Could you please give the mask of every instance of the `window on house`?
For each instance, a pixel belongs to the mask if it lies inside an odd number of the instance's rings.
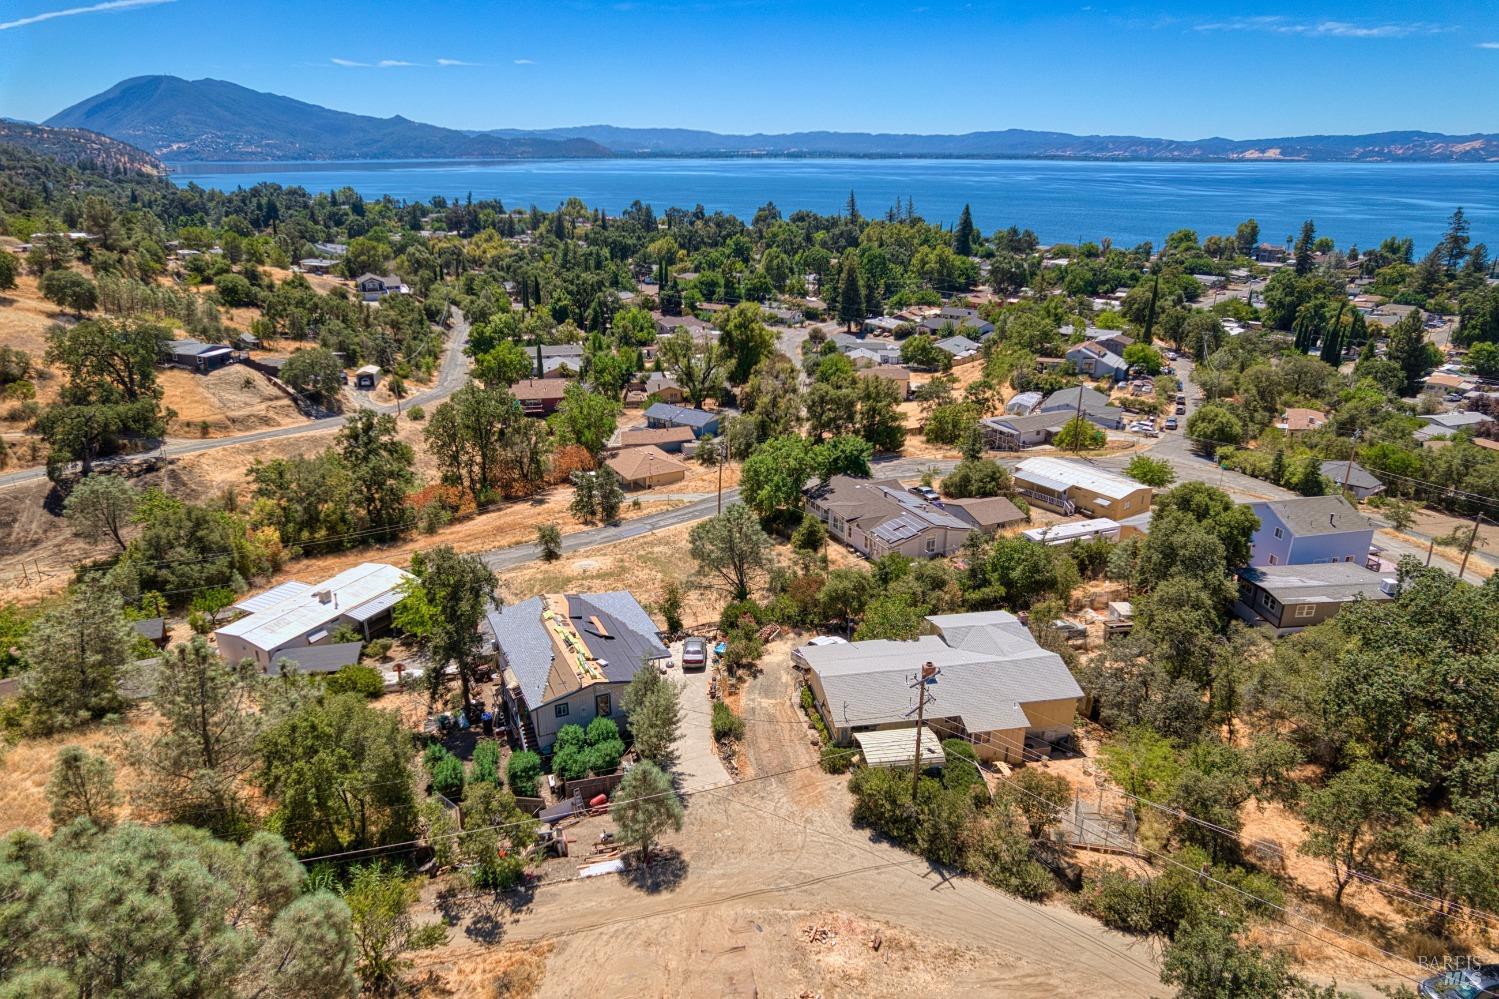
[[[602,693],[595,696],[595,714],[600,717],[609,717],[612,713],[612,699],[610,693]]]
[[[1345,556],[1343,562],[1350,563],[1354,561],[1354,556],[1350,555]]]
[[[570,705],[566,703],[560,703],[554,706],[554,716],[560,718],[569,716]]]
[[[1284,536],[1283,530],[1278,527],[1274,529],[1273,535],[1277,539],[1282,539]]]
[[[1294,616],[1297,618],[1310,618],[1315,616],[1316,612],[1316,605],[1312,604],[1305,604],[1296,606]]]
[[[1272,554],[1269,557],[1268,565],[1274,565],[1278,564],[1278,560],[1277,556]]]
[[[1265,608],[1273,612],[1280,606],[1276,598],[1268,594],[1265,594],[1263,601]]]
[[[926,540],[925,549],[927,553],[934,553],[936,549],[936,538],[930,538]]]

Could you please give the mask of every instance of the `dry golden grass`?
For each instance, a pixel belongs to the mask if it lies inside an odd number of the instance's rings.
[[[415,954],[415,966],[407,979],[413,983],[415,995],[426,999],[527,999],[537,992],[545,976],[547,960],[554,947],[549,941],[524,946],[488,947],[447,947]]]
[[[107,757],[115,766],[116,785],[126,798],[118,814],[122,818],[134,817],[127,797],[132,778],[123,760],[123,747],[131,741],[142,738],[155,729],[157,722],[154,711],[134,710],[118,723],[92,725],[77,731],[41,738],[27,738],[6,749],[3,759],[5,779],[0,785],[0,836],[22,828],[47,835],[51,829],[46,787],[59,754],[67,746],[74,745]]]

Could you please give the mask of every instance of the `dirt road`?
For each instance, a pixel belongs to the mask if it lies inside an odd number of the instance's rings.
[[[777,648],[744,696],[747,754],[755,770],[741,783],[688,795],[685,827],[665,844],[677,857],[659,862],[654,882],[608,877],[542,887],[516,910],[477,916],[463,927],[472,939],[451,945],[455,962],[487,945],[547,940],[555,944],[540,995],[560,997],[596,993],[625,996],[737,995],[792,996],[808,992],[824,996],[1009,995],[1147,996],[1161,990],[1150,945],[1115,934],[1063,907],[1027,904],[945,873],[850,826],[846,778],[821,774],[803,722],[790,700],[794,685],[783,648]]]

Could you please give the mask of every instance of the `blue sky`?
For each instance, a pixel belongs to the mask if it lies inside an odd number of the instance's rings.
[[[219,78],[344,110],[464,127],[540,127],[599,123],[741,131],[837,130],[947,132],[1012,127],[1194,138],[1220,134],[1232,138],[1416,128],[1459,133],[1499,131],[1499,2],[1492,0],[1221,2],[1139,4],[915,0],[839,3],[744,0],[693,2],[541,0],[537,2],[282,0],[0,0],[0,115],[39,120],[126,77],[148,74]]]

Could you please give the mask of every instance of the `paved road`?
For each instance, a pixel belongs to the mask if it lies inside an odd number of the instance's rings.
[[[175,458],[239,445],[293,437],[336,429],[343,425],[349,414],[342,414],[297,425],[220,438],[167,440],[152,456]],[[467,378],[467,358],[463,351],[468,342],[469,324],[455,308],[452,329],[436,381],[431,387],[403,401],[402,406],[425,405],[441,400],[461,388]],[[0,489],[45,479],[46,474],[44,466],[20,470],[0,475]],[[353,395],[360,404],[384,413],[395,413],[397,406],[389,404],[377,404],[370,400],[367,393],[360,392]],[[95,464],[107,468],[108,459]]]

